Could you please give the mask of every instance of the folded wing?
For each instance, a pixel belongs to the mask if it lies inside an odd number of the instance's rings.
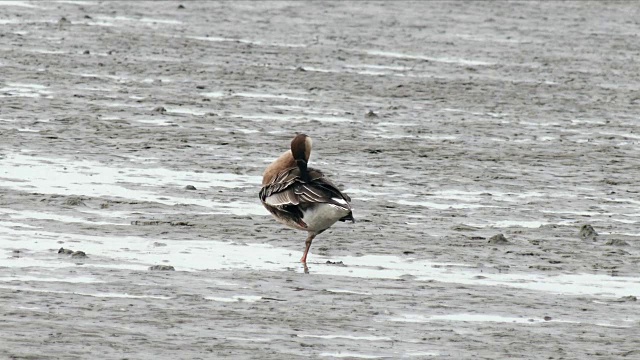
[[[351,200],[347,195],[342,193],[332,182],[323,175],[321,171],[313,169],[308,169],[309,175],[309,180],[305,182],[301,177],[299,168],[289,168],[279,173],[273,181],[262,188],[260,192],[260,199],[268,205],[285,209],[291,206],[302,206],[321,203],[328,203],[345,209],[351,211],[351,207],[349,203]]]

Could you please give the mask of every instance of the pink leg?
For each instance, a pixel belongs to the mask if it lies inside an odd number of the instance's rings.
[[[307,238],[305,243],[306,245],[305,251],[303,257],[301,258],[301,262],[306,264],[306,261],[309,250],[312,242],[316,235],[311,233],[309,233],[309,235]]]

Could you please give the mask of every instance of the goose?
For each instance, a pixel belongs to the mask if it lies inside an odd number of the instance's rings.
[[[314,238],[326,230],[338,221],[355,221],[353,216],[350,197],[341,191],[319,170],[308,167],[312,146],[312,139],[305,134],[298,134],[292,139],[290,148],[268,166],[263,173],[262,187],[259,193],[260,200],[264,206],[278,222],[295,229],[307,231],[308,235],[306,239],[304,253],[300,261],[306,266],[307,256]]]

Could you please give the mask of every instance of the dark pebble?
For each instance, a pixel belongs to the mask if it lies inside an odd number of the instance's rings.
[[[175,269],[173,266],[165,265],[156,265],[149,267],[149,270],[154,271],[175,271]]]
[[[76,206],[85,205],[81,198],[77,197],[70,197],[65,200],[64,204],[68,206]]]
[[[155,108],[154,107],[153,112],[155,112],[163,114],[167,112],[166,108],[163,107],[163,106],[159,106]]]
[[[581,227],[581,228],[579,232],[579,235],[581,239],[595,241],[598,235],[597,233],[591,225],[587,224],[586,224]]]
[[[196,186],[190,185],[185,186],[185,189],[188,190],[198,190],[194,187]]]
[[[58,251],[58,254],[61,254],[70,255],[74,253],[74,251],[69,249],[65,249],[61,247]]]
[[[326,265],[327,264],[333,265],[346,266],[342,261],[336,261],[338,262],[328,261],[330,260],[326,261]]]
[[[629,246],[629,245],[626,241],[619,239],[609,239],[605,244],[605,245],[616,246]]]
[[[131,221],[131,225],[138,226],[156,226],[162,224],[166,224],[170,222],[154,220],[147,221],[139,220],[134,220],[136,221]]]
[[[72,259],[73,258],[86,258],[87,256],[85,252],[81,251],[76,251],[71,254]]]
[[[511,243],[505,238],[503,234],[499,234],[492,236],[488,241],[489,244],[500,244],[504,245],[509,244]]]
[[[371,110],[367,113],[366,112],[365,118],[375,118],[379,116]]]

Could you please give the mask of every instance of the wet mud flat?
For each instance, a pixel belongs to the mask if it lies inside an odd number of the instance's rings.
[[[640,275],[640,197],[638,189],[640,137],[637,52],[637,11],[634,3],[564,2],[485,3],[189,2],[14,2],[0,2],[0,358],[26,359],[407,358],[640,359]],[[306,235],[280,227],[258,203],[262,169],[285,149],[296,130],[314,137],[313,165],[326,171],[352,198],[356,224],[339,224],[317,237],[311,249],[308,275],[299,262]]]

